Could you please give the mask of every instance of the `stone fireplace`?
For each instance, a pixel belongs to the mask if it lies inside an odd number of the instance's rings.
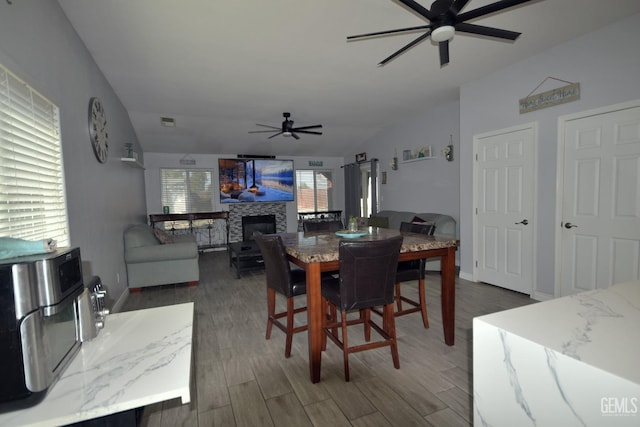
[[[287,231],[286,214],[286,207],[285,203],[261,203],[245,203],[229,204],[229,242],[238,242],[243,240],[243,233],[242,218],[255,216],[272,215],[275,217],[275,233],[283,233]]]

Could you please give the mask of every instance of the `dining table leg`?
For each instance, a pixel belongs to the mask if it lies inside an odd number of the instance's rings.
[[[449,247],[441,259],[441,305],[444,334],[445,343],[450,346],[454,345],[455,327],[455,247]]]
[[[308,340],[309,356],[310,378],[312,383],[317,383],[320,381],[322,348],[322,319],[321,288],[321,276],[320,263],[311,263],[307,265],[306,273],[307,297],[307,306]]]

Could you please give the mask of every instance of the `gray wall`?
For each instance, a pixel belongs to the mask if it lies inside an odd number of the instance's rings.
[[[448,214],[456,220],[456,234],[459,238],[460,196],[459,180],[460,174],[460,164],[458,158],[460,145],[459,130],[460,126],[459,115],[459,102],[455,101],[418,113],[414,116],[406,118],[395,125],[386,128],[357,148],[352,148],[353,152],[345,158],[345,163],[355,162],[355,153],[367,152],[367,159],[378,158],[380,171],[387,174],[387,183],[379,185],[380,193],[379,210],[396,210],[401,211]],[[412,162],[403,163],[403,150],[413,151],[430,144],[435,158]],[[451,142],[454,147],[454,160],[450,162],[446,160],[441,150]],[[391,162],[395,154],[398,158],[398,170],[392,170]],[[431,261],[427,269],[439,269],[439,264]],[[459,265],[459,252],[456,252],[456,264]]]
[[[144,179],[142,171],[127,167],[119,161],[124,143],[134,143],[135,151],[141,151],[127,113],[56,2],[51,0],[19,0],[10,5],[4,1],[0,2],[0,62],[18,76],[58,106],[60,110],[64,165],[71,245],[80,247],[85,275],[99,275],[108,291],[111,304],[123,296],[127,286],[123,251],[122,232],[127,224],[143,220],[145,211]],[[109,160],[104,164],[97,163],[89,141],[87,122],[89,98],[98,96],[106,108],[110,141]]]
[[[387,184],[380,185],[380,192],[382,199],[379,203],[381,210],[398,210],[418,212],[431,212],[447,214],[459,221],[460,202],[459,191],[460,164],[458,160],[459,148],[459,102],[451,102],[438,107],[419,113],[383,130],[345,158],[345,163],[354,162],[356,152],[366,152],[369,159],[378,158],[381,171],[387,171]],[[414,150],[427,145],[431,145],[436,158],[417,162],[402,163],[402,150]],[[449,144],[451,134],[454,147],[454,162],[446,161],[441,152],[442,148]],[[398,157],[398,170],[392,170],[390,163],[396,152]]]
[[[537,225],[536,248],[536,280],[534,296],[544,299],[554,295],[555,275],[555,234],[560,226],[555,224],[556,205],[555,201],[557,142],[557,124],[559,116],[632,100],[640,98],[640,13],[579,38],[573,40],[462,86],[460,92],[460,129],[461,141],[460,196],[461,276],[473,277],[473,163],[472,156],[474,135],[526,123],[537,122],[539,127],[536,208]],[[581,100],[520,115],[518,108],[518,99],[525,97],[548,76],[581,83]],[[538,91],[549,90],[565,84],[560,82],[549,82]]]

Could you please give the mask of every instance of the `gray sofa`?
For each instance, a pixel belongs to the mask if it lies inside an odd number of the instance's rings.
[[[193,285],[199,281],[198,249],[195,237],[190,234],[170,236],[171,243],[163,243],[157,238],[153,228],[145,224],[137,224],[127,228],[124,233],[124,249],[125,261],[127,269],[128,285],[131,290],[149,286],[188,282]]]
[[[399,229],[401,222],[412,222],[413,218],[417,217],[426,221],[433,222],[436,227],[434,235],[449,236],[456,237],[456,222],[454,218],[448,215],[436,213],[422,213],[388,210],[382,210],[374,216],[388,218],[389,222],[389,228],[394,229]]]
[[[403,211],[383,210],[377,213],[375,217],[388,219],[388,228],[399,230],[401,222],[412,222],[415,216],[426,221],[433,222],[435,227],[434,236],[442,236],[456,238],[456,220],[452,217],[448,215],[436,213],[420,213]],[[427,260],[426,267],[427,270],[440,270],[440,259]]]

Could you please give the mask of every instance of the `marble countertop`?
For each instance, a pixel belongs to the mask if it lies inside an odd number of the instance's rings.
[[[344,240],[333,232],[309,232],[287,233],[281,234],[288,254],[306,263],[335,261],[339,258],[338,249],[339,241]],[[457,243],[454,237],[431,236],[402,232],[404,238],[400,253],[454,247]],[[401,234],[400,231],[369,226],[367,235],[354,239],[343,239],[346,240],[377,240],[387,238]]]
[[[639,367],[640,353],[640,282],[629,282],[612,286],[607,289],[590,291],[475,318],[478,320],[519,336],[577,360],[640,385],[640,371]]]
[[[191,351],[193,332],[194,303],[186,303],[135,311],[111,314],[106,319],[105,326],[93,340],[83,343],[79,352],[57,382],[50,389],[44,400],[36,406],[18,411],[0,414],[0,425],[23,426],[59,426],[99,417],[180,397],[183,404],[190,402]]]

